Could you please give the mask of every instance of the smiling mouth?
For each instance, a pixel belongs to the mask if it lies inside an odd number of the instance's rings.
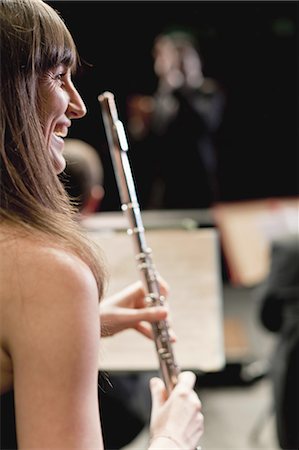
[[[54,131],[54,133],[53,133],[56,137],[64,139],[67,137],[67,131],[63,132],[64,131]]]

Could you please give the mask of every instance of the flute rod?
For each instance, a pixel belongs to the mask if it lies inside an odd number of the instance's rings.
[[[121,208],[128,218],[129,227],[127,231],[133,238],[135,249],[135,256],[137,264],[146,293],[146,299],[149,306],[154,306],[163,305],[165,300],[161,293],[156,270],[153,262],[151,249],[147,246],[144,228],[132,173],[128,157],[128,144],[122,122],[119,120],[116,106],[114,96],[111,92],[105,92],[98,97],[102,110],[103,120],[116,179],[121,202]],[[177,383],[177,378],[180,370],[176,362],[169,334],[169,328],[167,320],[161,320],[156,322],[152,323],[153,334],[160,367],[160,371],[166,387],[169,393]]]

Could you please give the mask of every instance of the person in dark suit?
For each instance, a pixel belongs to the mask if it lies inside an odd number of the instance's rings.
[[[134,148],[142,147],[143,151],[136,151],[132,155],[138,165],[139,186],[142,186],[141,201],[145,208],[164,208],[168,209],[208,207],[219,198],[217,158],[215,136],[221,123],[225,102],[224,90],[217,81],[204,75],[203,63],[195,36],[188,31],[177,29],[170,32],[164,32],[157,36],[153,45],[154,71],[157,77],[157,87],[152,96],[132,95],[128,102],[128,128],[134,143]],[[143,163],[137,161],[139,157]]]
[[[272,356],[270,375],[273,383],[274,406],[278,441],[282,449],[294,450],[299,448],[299,234],[274,240],[271,249],[271,263],[269,275],[261,287],[258,295],[260,304],[259,314],[261,322],[266,329],[277,334],[277,344]]]

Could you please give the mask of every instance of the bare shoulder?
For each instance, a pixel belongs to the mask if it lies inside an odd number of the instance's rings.
[[[24,313],[28,316],[29,323],[43,324],[44,319],[49,325],[51,318],[58,320],[57,311],[61,316],[65,310],[68,316],[75,314],[80,315],[88,307],[96,310],[98,302],[98,292],[95,279],[89,267],[77,256],[64,248],[60,248],[54,244],[27,236],[15,234],[6,235],[6,239],[0,239],[1,258],[0,271],[1,286],[0,295],[2,309],[9,333],[24,322]],[[25,334],[28,327],[24,327]]]
[[[0,270],[11,286],[11,281],[15,281],[13,292],[17,294],[21,288],[23,297],[27,288],[43,288],[47,285],[51,285],[51,289],[59,288],[59,282],[63,281],[64,286],[73,291],[79,288],[95,288],[96,284],[90,268],[84,263],[82,259],[70,251],[57,245],[49,240],[37,238],[33,236],[23,235],[15,233],[7,234],[0,234],[1,266]]]

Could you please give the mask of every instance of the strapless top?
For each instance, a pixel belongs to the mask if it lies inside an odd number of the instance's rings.
[[[14,391],[9,391],[6,393],[1,395],[0,404],[0,417],[1,423],[0,432],[1,450],[16,450],[17,448],[16,426],[15,419],[14,396]]]

